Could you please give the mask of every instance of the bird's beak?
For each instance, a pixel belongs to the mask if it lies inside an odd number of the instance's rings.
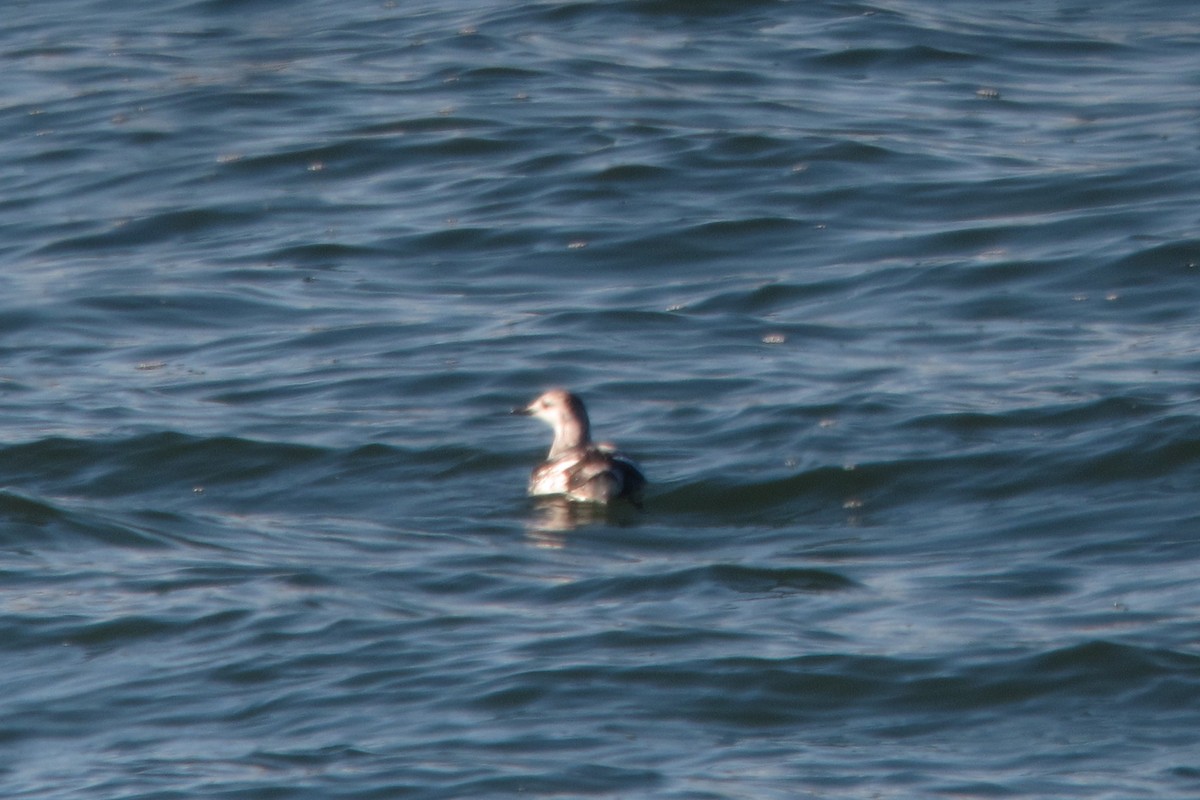
[[[530,416],[534,414],[532,407],[517,407],[512,409],[510,413],[514,415]]]

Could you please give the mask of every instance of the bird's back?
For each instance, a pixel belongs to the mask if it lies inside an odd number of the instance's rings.
[[[562,494],[574,500],[606,503],[620,497],[637,500],[647,480],[631,461],[610,448],[602,446],[590,446],[576,449],[541,464],[532,473],[529,491],[530,495]]]

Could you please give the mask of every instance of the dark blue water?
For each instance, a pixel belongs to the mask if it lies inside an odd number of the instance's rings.
[[[1200,13],[1192,2],[756,2],[661,0],[510,2],[55,1],[11,4],[0,32],[0,404],[0,793],[9,798],[311,798],[648,797],[663,798],[1193,797],[1200,792],[1200,376]],[[644,508],[598,512],[530,502],[522,492],[550,431],[505,412],[554,384],[586,398],[598,433],[637,456],[652,481]]]

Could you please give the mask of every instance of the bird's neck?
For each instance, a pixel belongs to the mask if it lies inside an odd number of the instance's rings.
[[[571,451],[585,446],[590,442],[588,425],[576,419],[566,419],[555,426],[553,442],[548,457],[550,459],[555,459]]]

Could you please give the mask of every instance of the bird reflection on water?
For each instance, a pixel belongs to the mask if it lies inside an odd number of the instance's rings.
[[[546,548],[562,548],[566,543],[564,535],[579,528],[595,524],[625,526],[635,523],[641,508],[629,503],[608,505],[576,502],[560,495],[533,497],[533,510],[525,523],[526,534],[536,546]]]

